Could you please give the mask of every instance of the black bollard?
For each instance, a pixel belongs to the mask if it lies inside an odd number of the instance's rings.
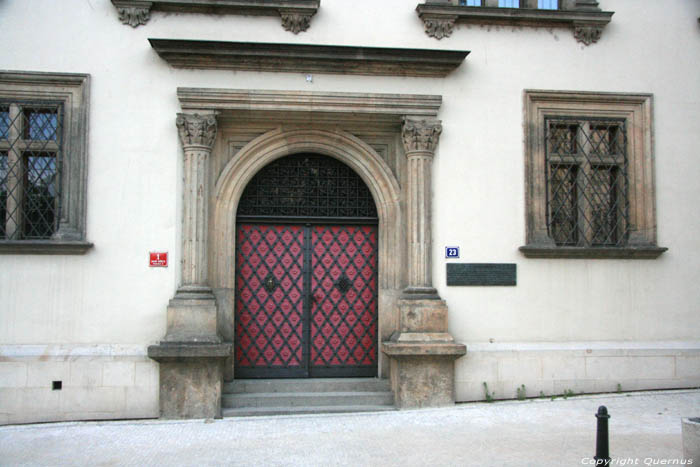
[[[595,466],[609,466],[611,461],[609,454],[608,429],[608,420],[610,417],[605,406],[600,406],[596,414],[597,422],[596,454],[594,458],[596,462]]]

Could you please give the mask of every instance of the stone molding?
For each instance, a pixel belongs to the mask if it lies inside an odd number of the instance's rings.
[[[61,208],[58,230],[50,240],[21,242],[0,240],[0,254],[83,254],[94,245],[86,241],[87,187],[90,91],[90,74],[11,71],[0,71],[0,98],[9,100],[42,101],[60,102],[63,106],[63,170],[61,178],[60,201]]]
[[[572,29],[574,36],[578,41],[588,45],[599,40],[603,29],[610,21],[614,12],[601,11],[595,1],[580,1],[574,4],[567,2],[568,7],[557,10],[549,10],[533,8],[500,8],[496,6],[472,7],[455,5],[448,1],[439,2],[426,1],[426,3],[418,4],[416,10],[419,16],[424,23],[426,34],[439,40],[451,35],[455,24],[487,24],[540,27],[562,27]]]
[[[306,114],[311,112],[321,115],[328,115],[327,119],[332,122],[344,117],[361,115],[368,116],[385,116],[397,123],[401,123],[406,115],[425,117],[436,117],[441,106],[442,97],[438,95],[388,94],[288,91],[244,90],[196,88],[177,88],[177,95],[183,110],[195,112],[207,110],[222,111],[238,111]]]
[[[181,143],[184,149],[197,148],[201,148],[211,150],[216,139],[217,127],[217,123],[215,115],[211,114],[206,115],[179,113],[177,117],[176,121]]]
[[[245,70],[252,71],[314,73],[345,74],[378,76],[444,77],[461,65],[470,51],[455,50],[391,48],[273,43],[162,39],[148,38],[151,46],[161,58],[176,68]]]
[[[277,16],[281,17],[283,28],[295,34],[308,30],[312,18],[320,7],[320,0],[272,0],[266,1],[252,0],[112,0],[112,4],[116,7],[121,23],[135,27],[146,24],[149,20],[151,11],[175,12],[180,13],[203,13],[223,15],[227,14],[261,16]]]
[[[526,185],[526,245],[519,249],[526,256],[536,258],[627,258],[651,259],[657,257],[667,249],[657,246],[654,171],[652,108],[653,95],[649,94],[565,91],[524,90],[524,116]],[[547,229],[544,131],[546,118],[560,116],[589,118],[598,116],[625,119],[630,130],[628,136],[629,160],[628,179],[634,182],[629,185],[629,239],[625,247],[558,247],[550,236]]]

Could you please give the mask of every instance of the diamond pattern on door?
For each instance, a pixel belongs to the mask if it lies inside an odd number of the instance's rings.
[[[237,234],[235,320],[235,377],[274,377],[375,376],[377,369],[377,226],[345,225],[341,226],[277,225],[239,223]]]
[[[303,287],[304,232],[301,226],[244,225],[239,225],[237,237],[235,320],[235,371],[250,369],[303,369],[306,365],[304,360],[303,341],[304,292]]]
[[[311,236],[311,287],[312,301],[310,325],[310,364],[314,367],[377,367],[377,277],[376,228],[371,226],[313,226]]]

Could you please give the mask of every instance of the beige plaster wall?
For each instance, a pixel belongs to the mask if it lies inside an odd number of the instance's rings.
[[[495,344],[538,344],[607,341],[612,349],[643,341],[650,348],[664,348],[662,342],[685,342],[686,349],[697,349],[700,324],[700,289],[695,284],[700,262],[700,219],[692,209],[700,200],[700,167],[696,162],[700,138],[700,68],[695,57],[700,56],[700,5],[694,0],[643,1],[633,0],[600,0],[600,7],[616,12],[599,43],[584,48],[567,29],[459,26],[450,38],[439,41],[427,36],[414,10],[417,0],[324,0],[308,31],[295,36],[281,28],[279,18],[154,13],[148,24],[134,29],[118,22],[115,8],[106,0],[0,1],[0,55],[3,69],[91,73],[87,236],[96,246],[84,256],[0,256],[0,345],[135,345],[142,348],[161,339],[165,332],[165,308],[179,282],[179,264],[182,158],[174,122],[178,107],[176,87],[246,88],[312,91],[442,94],[443,132],[434,165],[433,282],[450,307],[450,333],[476,350],[457,362],[457,381],[470,381],[478,358],[496,358],[497,353],[479,354],[491,338]],[[522,89],[554,89],[653,93],[658,244],[670,248],[658,261],[526,259],[516,250],[525,239]],[[174,70],[157,56],[146,41],[148,37],[426,48],[465,49],[473,51],[462,66],[445,79],[316,75],[308,83],[304,74]],[[518,269],[518,286],[509,288],[445,287],[444,246],[460,245],[463,262],[515,262]],[[170,251],[170,268],[152,270],[146,265],[149,250]],[[521,381],[504,369],[494,381]],[[700,364],[691,359],[689,375],[700,375]],[[458,385],[458,399],[472,398],[472,393]],[[65,413],[78,413],[79,405],[64,402]],[[157,402],[157,392],[151,392],[150,408]],[[569,354],[550,349],[552,357]]]

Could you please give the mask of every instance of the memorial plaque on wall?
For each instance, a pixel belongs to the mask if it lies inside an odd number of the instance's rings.
[[[516,286],[516,264],[512,263],[447,263],[447,286]]]

